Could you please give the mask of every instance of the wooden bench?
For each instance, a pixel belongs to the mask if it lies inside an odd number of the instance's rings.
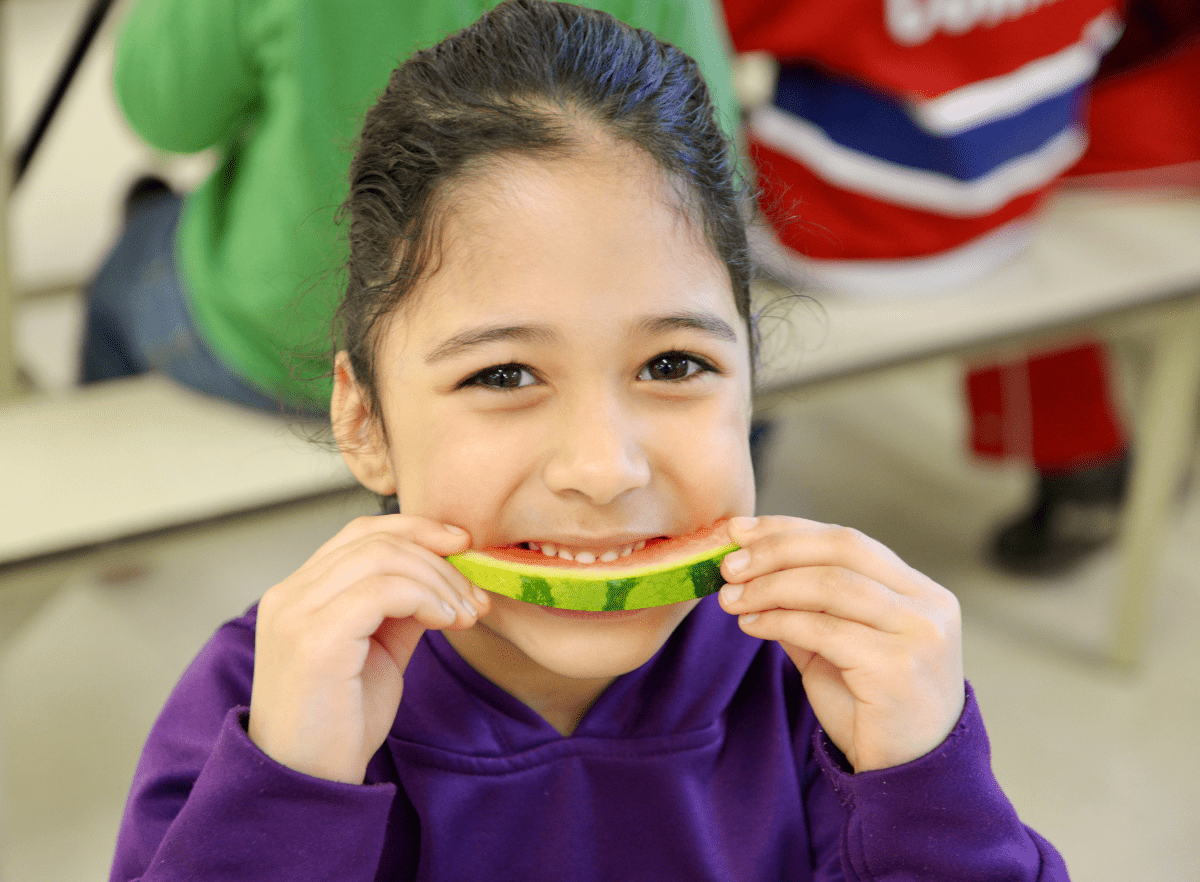
[[[814,330],[820,339],[764,353],[767,362],[758,393],[760,403],[849,378],[950,355],[1002,354],[1004,349],[1046,345],[1087,334],[1107,336],[1134,334],[1148,343],[1149,365],[1134,421],[1136,454],[1120,540],[1121,580],[1108,649],[1112,661],[1125,667],[1136,663],[1142,654],[1161,541],[1195,432],[1197,400],[1200,396],[1200,195],[1064,191],[1056,196],[1038,225],[1035,243],[1027,253],[978,283],[943,294],[907,299],[812,294],[818,305],[795,299],[769,312],[794,326]],[[757,292],[758,307],[768,306],[779,290],[764,284]]]
[[[68,394],[26,398],[0,406],[0,484],[4,503],[0,510],[0,638],[12,632],[77,567],[110,557],[129,544],[207,523],[331,493],[346,492],[358,486],[332,446],[313,443],[307,436],[318,431],[191,392],[160,375],[148,375],[77,389]]]

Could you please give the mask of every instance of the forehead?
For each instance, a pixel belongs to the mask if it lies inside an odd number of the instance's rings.
[[[683,308],[716,310],[738,321],[728,272],[675,184],[644,151],[606,139],[562,155],[505,156],[469,170],[444,192],[434,260],[429,275],[416,286],[405,317],[415,325],[444,325],[460,313],[557,311],[564,316],[604,318],[617,305],[649,311]]]

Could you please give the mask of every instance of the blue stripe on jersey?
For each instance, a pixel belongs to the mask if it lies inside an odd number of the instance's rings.
[[[1077,86],[1008,117],[945,138],[931,133],[916,123],[906,110],[904,104],[887,95],[808,65],[784,65],[780,71],[774,103],[782,110],[812,122],[841,146],[901,166],[940,174],[962,181],[971,181],[984,176],[1001,165],[1032,152],[1081,120],[1088,86]]]

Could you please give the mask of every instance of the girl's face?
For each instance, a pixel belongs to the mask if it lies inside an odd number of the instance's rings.
[[[751,393],[748,332],[735,307],[728,274],[654,162],[641,151],[608,140],[564,159],[507,158],[461,179],[448,195],[435,269],[382,332],[376,355],[382,423],[361,427],[379,443],[350,454],[351,466],[373,491],[399,496],[400,510],[468,529],[474,548],[536,542],[601,554],[647,538],[687,534],[728,516],[753,514],[754,486],[748,446]],[[640,666],[658,650],[696,601],[626,613],[565,613],[493,595],[491,610],[473,630],[445,633],[467,660],[496,680],[497,664],[541,680],[530,688],[553,690],[557,677],[604,681]],[[352,382],[342,367],[335,396],[335,417],[362,412]]]

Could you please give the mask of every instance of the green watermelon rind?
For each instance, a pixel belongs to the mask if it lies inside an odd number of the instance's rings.
[[[592,567],[568,568],[564,567],[520,566],[474,550],[447,557],[448,561],[473,583],[489,591],[511,598],[550,607],[590,612],[640,609],[666,605],[699,598],[715,592],[726,582],[720,574],[720,562],[725,556],[738,548],[737,544],[726,544],[665,565],[623,569]]]

